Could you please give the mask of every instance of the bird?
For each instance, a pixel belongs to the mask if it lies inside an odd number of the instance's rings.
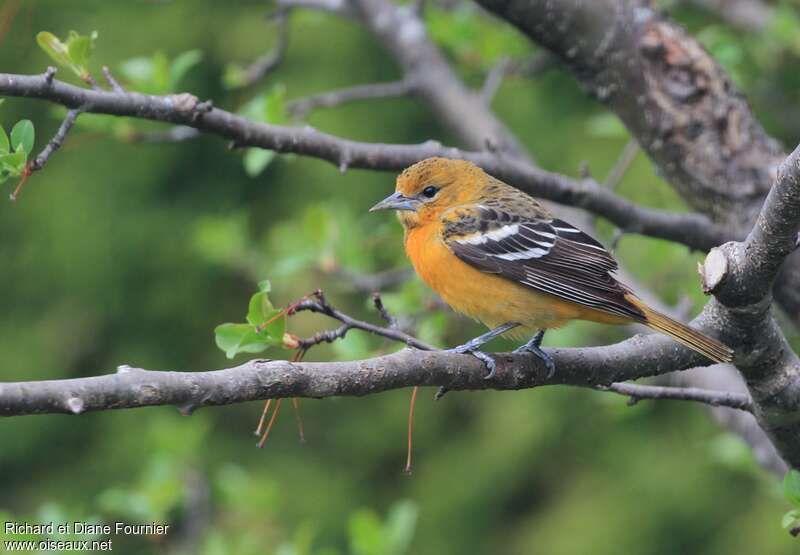
[[[551,378],[555,371],[554,361],[540,347],[545,332],[574,320],[585,320],[607,324],[639,323],[664,334],[717,363],[733,361],[733,350],[719,341],[652,309],[614,275],[619,266],[613,255],[599,242],[586,233],[554,215],[534,197],[488,174],[475,164],[465,160],[432,157],[416,162],[397,176],[395,192],[372,207],[370,211],[395,210],[403,227],[405,250],[418,275],[454,310],[482,322],[491,330],[450,351],[471,354],[484,361],[489,371],[487,378],[495,376],[496,365],[493,358],[480,350],[481,346],[502,333],[516,339],[531,338],[514,353],[530,352],[543,360]]]

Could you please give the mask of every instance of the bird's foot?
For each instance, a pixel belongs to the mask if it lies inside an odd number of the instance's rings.
[[[540,348],[540,347],[545,331],[541,330],[525,344],[513,351],[514,354],[527,353],[532,353],[538,357],[544,362],[547,369],[547,379],[552,378],[555,373],[555,364],[552,358]]]
[[[494,377],[496,373],[496,361],[489,355],[480,350],[481,346],[502,334],[520,325],[514,322],[509,322],[491,330],[473,339],[462,345],[444,351],[449,352],[463,354],[469,354],[483,361],[489,371],[484,379],[490,379]]]

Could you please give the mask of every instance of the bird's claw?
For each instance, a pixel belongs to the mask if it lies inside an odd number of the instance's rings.
[[[477,358],[483,362],[489,371],[488,374],[483,378],[490,379],[496,375],[496,362],[491,356],[486,353],[475,348],[466,348],[469,344],[468,342],[467,344],[443,351],[446,352],[461,354],[468,354]],[[439,399],[443,394],[436,394]]]
[[[480,360],[483,361],[489,371],[487,375],[483,377],[487,380],[492,379],[496,375],[496,371],[497,367],[495,360],[489,355],[481,351],[473,351],[469,353],[471,354]]]
[[[544,334],[543,330],[537,333],[529,342],[513,351],[514,354],[531,353],[535,355],[543,361],[547,369],[546,377],[549,381],[555,374],[555,364],[551,356],[542,350],[540,346]]]
[[[484,379],[492,379],[496,374],[496,362],[491,356],[479,350],[482,345],[515,327],[520,325],[514,322],[509,322],[491,330],[473,339],[462,345],[444,351],[449,352],[463,354],[470,354],[483,362],[489,371]]]

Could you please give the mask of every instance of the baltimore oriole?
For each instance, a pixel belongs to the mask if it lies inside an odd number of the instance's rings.
[[[485,361],[492,376],[495,361],[477,349],[483,343],[505,331],[516,337],[536,333],[531,340],[514,352],[531,351],[543,359],[553,373],[553,361],[539,347],[545,330],[558,327],[571,320],[584,320],[612,324],[640,323],[665,334],[716,362],[731,362],[734,353],[729,347],[650,308],[611,274],[619,267],[616,260],[598,241],[563,220],[557,219],[537,200],[491,176],[469,161],[430,157],[407,168],[397,177],[396,192],[374,206],[371,210],[395,209],[405,230],[405,249],[417,273],[455,310],[481,321],[493,330],[454,350],[472,353]]]

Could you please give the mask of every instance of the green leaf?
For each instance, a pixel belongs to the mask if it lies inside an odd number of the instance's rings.
[[[33,123],[29,120],[21,120],[13,126],[10,136],[11,149],[17,150],[18,146],[22,146],[23,151],[28,155],[32,152],[34,143],[34,128]]]
[[[37,42],[44,51],[58,64],[69,69],[84,80],[88,75],[88,63],[94,48],[94,43],[98,35],[97,31],[93,31],[90,35],[81,35],[74,31],[70,31],[68,39],[64,42],[52,33],[44,31],[37,34]]]
[[[85,76],[88,72],[87,67],[92,53],[94,49],[94,42],[98,35],[96,30],[89,35],[80,35],[74,31],[70,31],[69,37],[67,43],[68,55],[72,62],[81,69],[81,77]]]
[[[275,157],[275,152],[273,151],[260,148],[249,148],[245,150],[243,161],[243,166],[246,174],[252,178],[256,177],[262,173]]]
[[[240,324],[226,323],[215,328],[215,341],[217,346],[226,353],[226,357],[230,359],[234,358],[238,354],[243,352],[254,353],[261,352],[274,345],[274,341],[256,334],[253,326],[246,324]]]
[[[800,509],[793,509],[785,514],[782,519],[782,526],[785,530],[791,528],[797,524],[800,520]]]
[[[49,32],[44,31],[37,34],[36,38],[37,42],[42,49],[47,54],[58,64],[65,67],[71,67],[71,61],[68,46],[59,40],[57,36]]]
[[[267,293],[260,291],[251,297],[248,308],[247,321],[254,326],[259,326],[273,316],[276,311],[270,301]]]
[[[800,507],[800,473],[796,470],[791,470],[784,476],[783,488],[784,496],[789,502],[797,507]]]
[[[21,146],[16,151],[0,155],[0,169],[4,170],[15,176],[19,176],[24,170],[25,164],[27,160],[27,156]]]
[[[251,297],[248,307],[247,319],[248,323],[235,324],[231,323],[222,324],[215,329],[215,339],[217,346],[225,352],[228,358],[232,358],[237,354],[243,352],[260,352],[270,347],[283,345],[286,325],[286,317],[282,310],[275,309],[268,297],[271,286],[267,279],[258,283],[259,291]],[[259,330],[259,327],[268,323],[263,329]]]
[[[9,145],[10,145],[8,137],[3,127],[0,125],[0,153],[5,153],[9,151]]]
[[[175,57],[169,68],[169,82],[172,90],[176,90],[179,83],[192,68],[202,61],[203,57],[203,53],[198,49],[194,49],[182,53]]]
[[[282,343],[283,335],[285,331],[285,316],[278,316],[282,311],[274,308],[268,296],[268,292],[261,291],[251,297],[248,308],[247,320],[254,328],[254,332],[260,326],[266,322],[272,320],[266,327],[258,332],[258,336],[274,345],[278,345]]]

